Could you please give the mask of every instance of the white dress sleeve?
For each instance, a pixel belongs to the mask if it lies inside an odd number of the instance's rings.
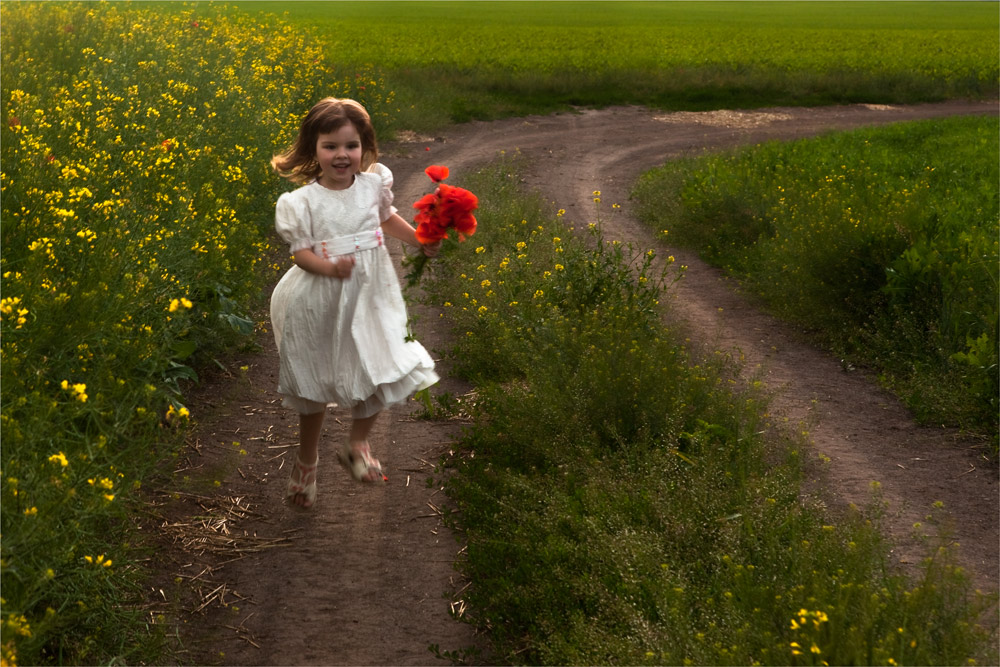
[[[394,198],[392,190],[393,182],[393,175],[390,169],[381,163],[376,163],[372,171],[380,176],[382,181],[380,190],[379,201],[379,221],[383,222],[396,213],[398,209],[392,205]]]
[[[280,196],[276,205],[275,221],[276,231],[289,246],[292,253],[305,248],[311,248],[314,244],[311,231],[311,222],[304,198],[297,196],[292,193],[285,193]]]

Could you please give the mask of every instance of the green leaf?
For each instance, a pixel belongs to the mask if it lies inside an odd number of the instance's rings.
[[[254,329],[254,322],[249,319],[241,317],[231,313],[226,314],[220,314],[221,318],[228,322],[232,329],[243,335],[248,335],[252,333]]]
[[[171,349],[176,359],[181,360],[187,359],[189,357],[196,351],[198,346],[196,342],[188,340],[189,341],[177,341],[172,344]]]

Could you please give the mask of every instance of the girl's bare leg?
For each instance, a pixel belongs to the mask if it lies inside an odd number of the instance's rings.
[[[352,447],[366,442],[369,434],[380,412],[365,418],[353,418],[350,433],[350,442]]]
[[[318,458],[318,447],[325,415],[325,411],[311,414],[300,414],[300,442],[297,459],[306,465],[310,465],[316,462]],[[292,498],[292,504],[303,506],[309,501],[304,493],[297,493]]]
[[[305,463],[309,464],[317,460],[318,454],[318,447],[325,415],[325,411],[321,411],[313,414],[304,414],[300,415],[300,435],[299,458]]]

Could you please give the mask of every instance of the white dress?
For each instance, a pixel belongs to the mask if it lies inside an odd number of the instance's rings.
[[[308,247],[324,258],[353,253],[356,263],[347,280],[316,275],[293,265],[278,283],[271,297],[271,322],[280,357],[279,392],[284,398],[283,404],[302,413],[315,413],[331,402],[373,414],[382,407],[405,401],[412,393],[437,382],[434,364],[424,347],[414,340],[407,341],[407,314],[396,271],[384,245],[380,223],[397,211],[392,205],[392,174],[387,167],[377,163],[373,171],[357,174],[352,186],[344,190],[331,190],[315,182],[280,196],[276,206],[276,229],[293,252]]]

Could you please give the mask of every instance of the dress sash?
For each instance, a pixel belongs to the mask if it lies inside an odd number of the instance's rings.
[[[352,235],[321,241],[313,246],[313,250],[318,256],[328,259],[338,256],[353,254],[359,251],[378,247],[384,245],[384,236],[383,231],[379,228],[374,230],[365,231]]]

